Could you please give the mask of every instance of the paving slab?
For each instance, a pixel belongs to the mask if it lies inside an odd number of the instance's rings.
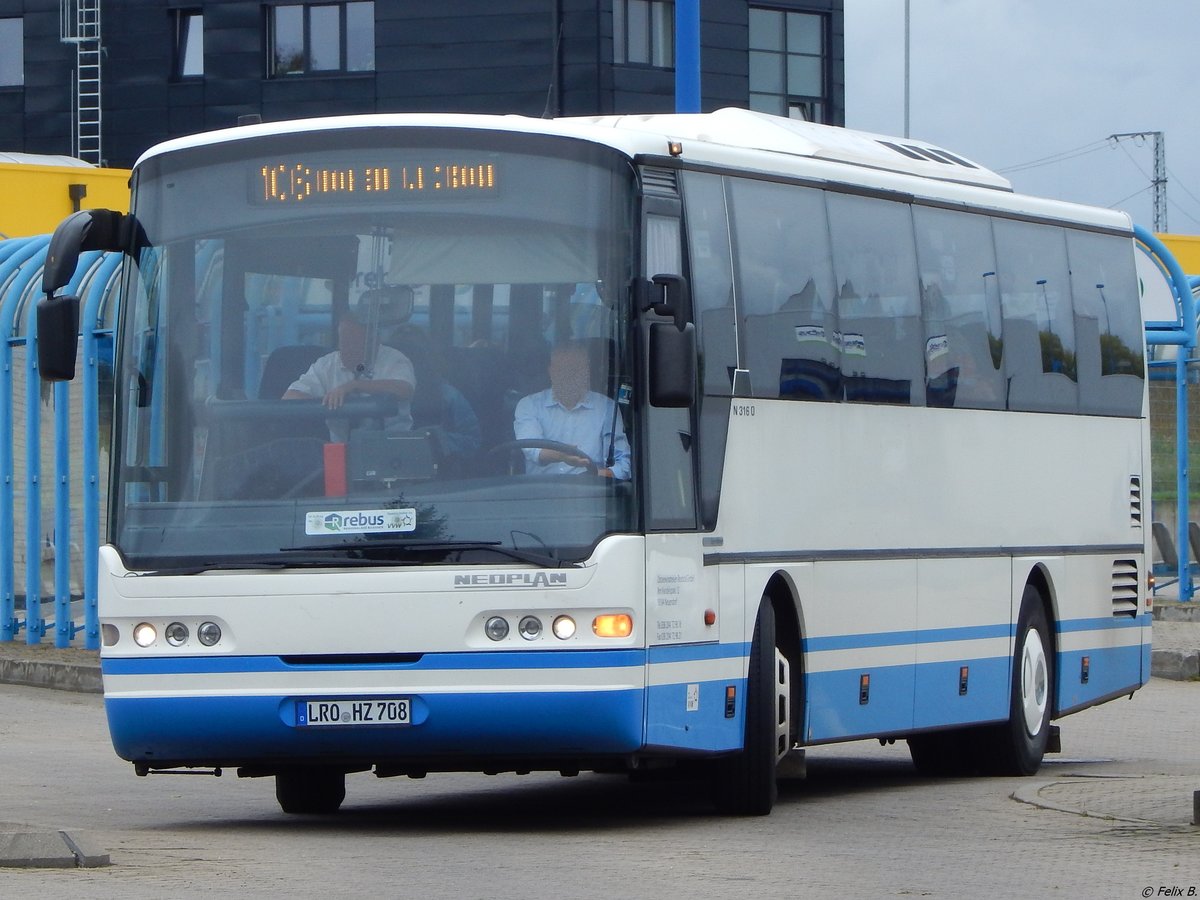
[[[80,834],[73,835],[64,831],[46,831],[21,830],[0,832],[0,868],[92,868],[111,865],[110,856],[99,847],[90,837]]]

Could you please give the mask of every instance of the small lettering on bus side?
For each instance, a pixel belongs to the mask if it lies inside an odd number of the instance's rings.
[[[745,417],[753,417],[756,413],[756,409],[754,404],[748,404],[734,403],[732,407],[733,415]]]

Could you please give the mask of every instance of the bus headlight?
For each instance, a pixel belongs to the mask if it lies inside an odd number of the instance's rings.
[[[529,640],[534,640],[541,636],[542,628],[542,623],[536,616],[525,616],[520,620],[519,627],[519,632],[524,639]]]
[[[177,622],[173,622],[166,627],[164,634],[167,641],[171,646],[178,647],[186,643],[189,637],[189,629],[183,623]]]
[[[209,621],[201,624],[198,629],[197,634],[201,644],[208,647],[214,646],[221,640],[222,634],[221,627],[214,622]]]
[[[576,632],[576,625],[574,621],[570,616],[561,615],[554,619],[552,626],[552,630],[555,636],[562,640],[567,640],[573,637]]]
[[[486,621],[484,630],[488,638],[494,641],[500,641],[507,637],[509,630],[509,625],[506,619],[499,616],[493,616]]]
[[[144,648],[151,646],[157,640],[157,633],[155,628],[151,623],[142,622],[135,626],[133,633],[134,640],[137,645]]]

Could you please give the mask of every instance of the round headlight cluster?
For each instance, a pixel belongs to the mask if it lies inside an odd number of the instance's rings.
[[[181,647],[187,644],[191,636],[191,631],[187,625],[178,621],[167,624],[163,630],[163,636],[170,647]],[[132,634],[134,642],[140,647],[149,648],[158,641],[158,629],[153,623],[141,622],[134,627]],[[205,621],[198,627],[196,635],[200,643],[206,647],[215,646],[222,639],[222,630],[216,622]],[[102,627],[105,646],[113,646],[119,641],[119,632],[116,626],[107,623]]]
[[[592,631],[598,638],[628,638],[633,632],[632,616],[622,613],[607,613],[595,616],[592,623]],[[527,614],[520,617],[517,623],[516,631],[524,640],[532,642],[544,637],[546,630],[542,618],[534,614]],[[560,641],[569,641],[577,636],[578,626],[573,615],[561,614],[550,620],[549,632]],[[494,642],[501,642],[509,638],[511,629],[509,620],[502,615],[492,615],[485,620],[483,630],[487,638]]]

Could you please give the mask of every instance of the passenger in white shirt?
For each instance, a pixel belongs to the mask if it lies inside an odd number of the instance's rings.
[[[550,388],[525,397],[517,404],[514,420],[515,439],[544,439],[572,445],[580,455],[546,448],[524,450],[527,474],[574,474],[587,472],[590,464],[595,465],[598,475],[627,481],[631,474],[630,449],[621,418],[612,399],[591,390],[587,349],[583,344],[570,343],[554,347],[549,364]],[[614,453],[611,467],[607,460],[610,444]]]
[[[330,410],[340,409],[349,394],[392,395],[399,401],[398,414],[385,420],[384,429],[389,432],[412,430],[410,402],[417,382],[411,361],[400,351],[377,342],[366,326],[347,313],[343,315],[338,324],[338,349],[321,357],[286,390],[283,400],[319,400]],[[331,418],[328,422],[331,440],[341,442],[348,440],[351,422],[346,418]]]

